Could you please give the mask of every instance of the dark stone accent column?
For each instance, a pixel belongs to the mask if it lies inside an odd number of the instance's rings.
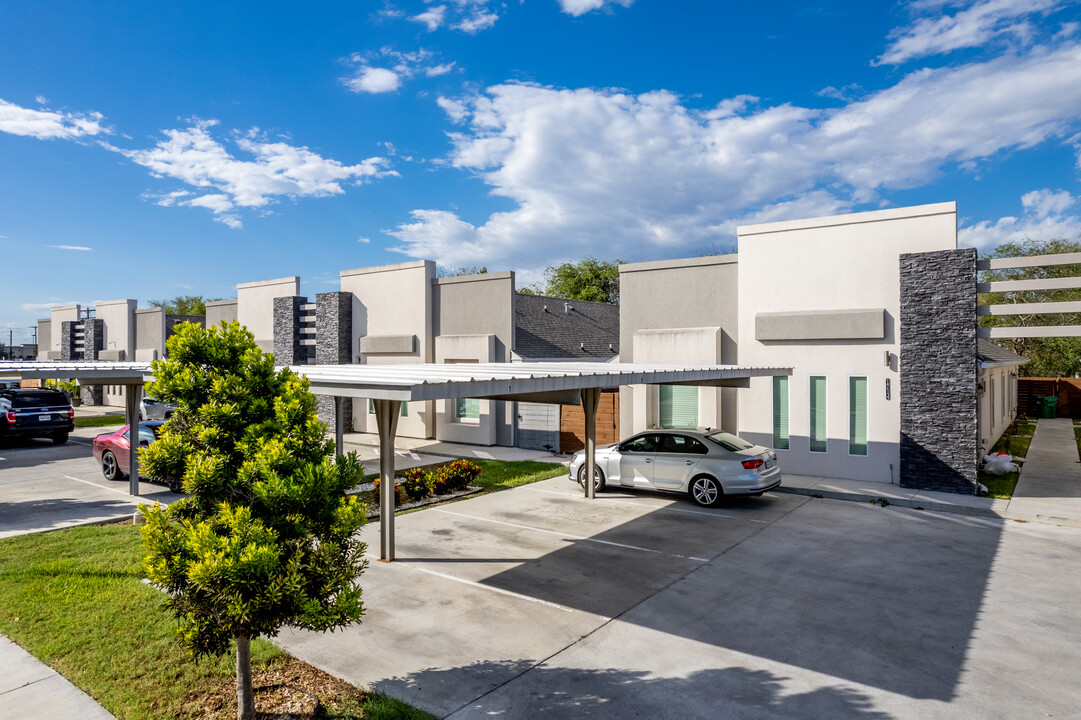
[[[87,361],[97,361],[99,352],[104,349],[104,321],[100,319],[89,319],[83,322],[84,340],[83,359]]]
[[[68,362],[77,360],[75,344],[75,327],[78,323],[74,321],[65,321],[61,323],[60,345],[61,361]]]
[[[103,386],[98,385],[92,386],[79,386],[79,393],[83,404],[89,406],[99,406],[104,404]]]
[[[352,351],[352,308],[353,294],[348,292],[329,292],[316,294],[316,349],[315,358],[317,364],[351,364],[353,360]],[[333,397],[319,396],[319,418],[330,427],[334,427],[335,418]],[[352,431],[352,398],[343,398],[346,431]]]
[[[306,302],[306,298],[297,296],[274,297],[273,306],[274,317],[273,321],[274,353],[278,365],[295,365],[307,363],[305,350],[300,343],[300,306]]]
[[[973,248],[923,253],[903,254],[900,259],[900,484],[904,487],[971,494],[976,493],[978,452],[976,352],[976,252]]]

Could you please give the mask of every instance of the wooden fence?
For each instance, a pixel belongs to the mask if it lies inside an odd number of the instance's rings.
[[[1036,406],[1036,398],[1044,396],[1054,396],[1058,398],[1057,411],[1057,417],[1081,418],[1081,378],[1048,378],[1022,377],[1018,380],[1018,407],[1019,413],[1024,413],[1031,417],[1039,416]]]

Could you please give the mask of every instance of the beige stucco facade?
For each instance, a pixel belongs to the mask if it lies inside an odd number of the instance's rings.
[[[273,300],[278,297],[295,296],[299,294],[300,277],[295,276],[283,278],[237,284],[236,319],[251,332],[260,348],[269,352],[273,351],[274,330],[273,319]]]

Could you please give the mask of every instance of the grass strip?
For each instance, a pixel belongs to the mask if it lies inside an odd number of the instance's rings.
[[[86,427],[101,427],[118,426],[126,424],[126,420],[125,416],[111,415],[105,416],[91,416],[77,417],[73,420],[75,428]]]
[[[233,655],[194,662],[175,641],[175,620],[162,606],[162,593],[142,581],[141,544],[138,530],[129,523],[66,529],[50,533],[19,536],[0,541],[0,631],[88,694],[120,720],[208,717],[205,690],[217,686],[235,693]],[[430,718],[427,714],[395,700],[366,693],[362,702],[345,702],[323,717],[344,718]],[[258,639],[252,643],[253,672],[290,662],[292,658],[267,641]]]
[[[471,494],[463,497],[473,498],[479,495],[508,489],[567,474],[567,468],[559,464],[530,461],[469,460],[483,468],[481,473],[473,484],[482,488],[480,492]],[[371,507],[378,506],[372,490],[361,494],[361,499]],[[424,509],[422,507],[398,512],[411,512]],[[396,478],[402,478],[402,473],[396,473]],[[375,474],[369,478],[374,479],[379,476]],[[437,503],[439,496],[433,496]]]

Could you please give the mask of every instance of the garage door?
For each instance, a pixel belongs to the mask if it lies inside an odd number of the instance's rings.
[[[560,406],[550,404],[518,402],[517,406],[518,420],[517,446],[523,448],[559,452],[560,439],[559,435],[560,423]]]

